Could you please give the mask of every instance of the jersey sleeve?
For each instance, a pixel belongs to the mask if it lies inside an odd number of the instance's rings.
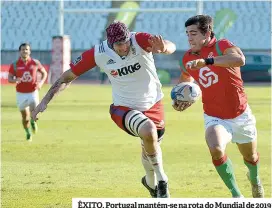
[[[74,74],[78,76],[79,76],[89,70],[95,67],[96,66],[94,54],[94,47],[84,52],[72,62],[70,64],[71,69]]]
[[[9,68],[9,73],[15,76],[16,76],[13,64],[11,64]]]
[[[219,47],[219,48],[222,53],[223,55],[226,49],[236,46],[233,44],[233,43],[226,39],[222,39],[221,41],[220,39],[218,43]]]
[[[137,42],[140,47],[146,51],[147,51],[147,48],[150,47],[150,43],[148,41],[150,37],[151,39],[152,35],[148,33],[138,32],[140,33],[136,33],[135,37]]]

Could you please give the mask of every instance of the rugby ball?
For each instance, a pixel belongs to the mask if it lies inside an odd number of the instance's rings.
[[[175,101],[179,101],[192,102],[192,103],[197,101],[201,96],[201,91],[200,87],[196,84],[192,82],[183,82],[179,84],[173,87],[173,88],[171,91],[171,99]]]

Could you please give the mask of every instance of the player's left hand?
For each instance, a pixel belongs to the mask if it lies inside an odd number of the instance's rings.
[[[37,89],[40,90],[42,88],[43,84],[41,83],[37,83]]]
[[[195,59],[197,60],[193,60],[186,63],[186,69],[190,69],[194,70],[195,69],[199,69],[206,66],[205,60],[203,59]]]
[[[173,101],[172,106],[176,111],[183,111],[185,110],[193,104],[192,102],[175,101]]]
[[[166,45],[161,35],[155,35],[148,39],[148,41],[151,47],[148,47],[147,50],[148,52],[157,53],[164,53],[166,50]]]

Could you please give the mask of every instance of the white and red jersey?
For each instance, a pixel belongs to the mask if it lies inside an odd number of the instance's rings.
[[[72,63],[70,65],[74,74],[79,75],[92,68],[96,65],[104,70],[105,73],[107,74],[112,85],[112,90],[113,102],[115,106],[124,106],[141,111],[144,111],[149,109],[157,102],[163,98],[163,94],[161,89],[161,85],[156,70],[152,53],[147,52],[146,48],[150,46],[147,40],[152,36],[147,33],[132,33],[131,38],[131,45],[129,54],[125,57],[121,57],[112,50],[108,45],[106,40],[99,44],[94,46],[95,47],[85,52]]]

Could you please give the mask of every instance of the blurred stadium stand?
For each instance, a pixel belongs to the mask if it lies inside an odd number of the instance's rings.
[[[59,1],[1,1],[1,16],[2,20],[1,29],[2,34],[1,47],[2,52],[1,59],[3,64],[10,64],[18,55],[18,46],[23,42],[30,42],[32,47],[32,55],[41,60],[42,63],[50,64],[51,61],[52,37],[59,34]],[[245,51],[264,52],[270,55],[271,41],[271,24],[269,24],[271,17],[271,2],[267,1],[240,1],[242,2],[228,1],[219,2],[211,1],[203,1],[203,13],[215,17],[217,11],[228,8],[233,11],[237,17],[232,26],[224,33],[224,37],[230,40]],[[196,14],[195,12],[175,12],[153,13],[139,13],[136,18],[134,31],[142,31],[156,34],[160,34],[165,38],[170,40],[176,43],[178,51],[172,56],[167,57],[166,62],[164,56],[155,57],[159,68],[171,70],[177,68],[177,61],[182,53],[188,48],[187,38],[185,33],[184,22],[190,17]],[[64,34],[69,35],[71,39],[72,55],[72,59],[76,58],[80,53],[98,43],[104,39],[103,33],[107,24],[109,13],[64,13]],[[195,8],[197,3],[194,1],[163,1],[159,2],[147,1],[140,1],[140,8],[173,8],[184,7]],[[64,9],[95,8],[112,8],[112,1],[64,1]]]
[[[33,50],[51,50],[51,46],[52,36],[58,35],[58,14],[59,2],[55,1],[2,1],[2,50],[16,50],[21,42],[25,40],[30,40]],[[250,1],[252,2],[204,2],[204,13],[215,17],[216,11],[226,8],[233,10],[237,15],[237,19],[231,28],[226,32],[225,37],[231,40],[243,49],[270,49],[270,25],[266,22],[271,19],[270,2]],[[107,22],[107,13],[66,13],[64,16],[64,32],[71,37],[73,50],[82,50],[87,49],[100,41]],[[160,33],[166,38],[173,41],[177,44],[179,50],[185,50],[188,46],[184,29],[184,22],[191,16],[196,14],[193,12],[180,13],[176,12],[168,13],[139,13],[136,19],[135,31],[145,31],[156,34]],[[72,8],[111,8],[111,1],[65,1],[63,6],[67,9]],[[170,1],[160,2],[145,1],[140,3],[141,8],[163,8],[196,7],[196,2],[174,2]]]
[[[206,1],[203,3],[204,7],[203,12],[214,17],[217,10],[228,8],[237,14],[237,19],[225,35],[225,38],[232,40],[236,44],[243,49],[270,49],[270,25],[266,22],[271,19],[270,2],[210,2]],[[196,15],[192,12],[188,13],[178,13],[174,12],[169,14],[151,13],[141,13],[137,16],[136,25],[136,31],[148,31],[152,33],[156,33],[160,32],[166,39],[173,40],[177,45],[179,50],[186,50],[187,46],[187,38],[184,29],[184,22],[191,16]],[[161,7],[159,8],[168,7],[196,7],[196,2],[153,2],[141,2],[141,7]]]
[[[2,1],[2,11],[1,15],[2,19],[2,50],[16,50],[22,41],[30,41],[33,50],[51,50],[52,37],[58,35],[59,29],[58,17],[59,17],[59,1],[12,1]],[[71,37],[72,43],[72,48],[76,50],[82,50],[87,49],[100,41],[102,32],[104,31],[107,20],[107,14],[75,13],[77,14],[66,13],[64,17],[65,21],[64,22],[65,33]],[[107,1],[92,2],[92,1],[85,2],[81,1],[64,1],[64,8],[111,8],[111,2]]]

